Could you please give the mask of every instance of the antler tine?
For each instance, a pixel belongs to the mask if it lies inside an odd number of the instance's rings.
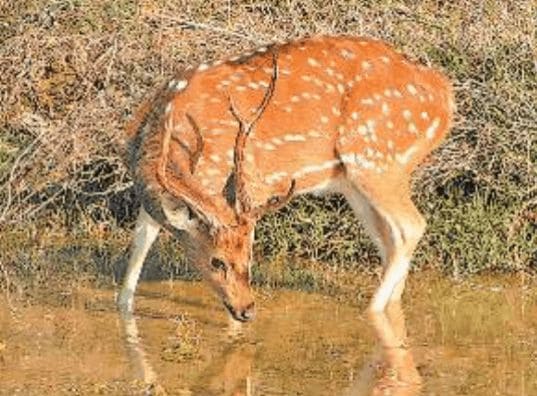
[[[186,117],[193,129],[196,135],[196,149],[194,152],[190,152],[190,170],[191,174],[194,174],[195,169],[203,152],[204,144],[203,137],[199,127],[191,115],[187,113]]]
[[[296,186],[296,179],[292,179],[290,187],[288,191],[285,195],[275,196],[268,200],[265,204],[255,208],[252,213],[255,218],[259,218],[265,213],[269,211],[276,211],[284,206],[290,201],[294,194]]]
[[[273,51],[272,55],[273,71],[269,85],[253,119],[249,122],[245,121],[239,114],[233,103],[231,97],[229,97],[230,111],[233,116],[237,121],[239,125],[239,130],[236,138],[234,150],[234,163],[235,201],[235,210],[237,217],[242,213],[247,213],[251,211],[251,200],[247,193],[245,185],[243,163],[244,165],[244,151],[247,138],[262,115],[265,111],[273,95],[278,74],[277,54]]]

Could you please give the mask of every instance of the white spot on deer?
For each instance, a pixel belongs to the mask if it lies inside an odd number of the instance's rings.
[[[218,124],[223,125],[229,126],[237,128],[238,126],[238,122],[234,120],[226,119],[220,119],[216,121]]]
[[[269,87],[269,83],[263,80],[260,80],[258,83],[258,85],[264,88],[268,88]]]
[[[334,76],[334,70],[331,68],[326,68],[325,70],[328,75],[330,76]]]
[[[373,96],[375,100],[379,101],[383,98],[382,97],[380,94],[376,93],[374,93]]]
[[[402,114],[404,118],[404,119],[408,121],[412,119],[412,114],[410,110],[406,109],[404,110],[403,110]]]
[[[354,81],[358,83],[358,82],[362,81],[363,77],[360,75],[355,75],[354,77]]]
[[[354,120],[358,120],[359,118],[359,113],[357,112],[352,112],[351,114],[351,118]]]
[[[414,96],[418,94],[418,92],[416,88],[413,84],[407,84],[406,88],[409,93]]]
[[[434,119],[431,125],[427,128],[426,133],[426,137],[429,139],[433,139],[440,124],[440,120],[438,117]]]
[[[323,171],[334,168],[335,166],[339,165],[340,161],[338,160],[331,160],[320,164],[312,165],[307,166],[299,170],[294,172],[292,175],[293,178],[300,178],[308,174],[315,173],[317,173]]]
[[[355,53],[347,49],[343,48],[342,50],[341,48],[340,54],[343,58],[347,60],[351,60],[355,58]]]
[[[370,98],[363,98],[365,99],[361,99],[360,103],[364,105],[374,105],[374,100]]]
[[[349,88],[353,88],[354,84],[354,81],[350,80],[347,82],[347,87]]]
[[[424,120],[428,120],[429,118],[429,114],[425,111],[424,111],[420,113],[420,117]]]
[[[312,81],[312,77],[309,75],[303,75],[302,74],[301,79],[306,82],[310,82]]]
[[[283,109],[285,112],[290,113],[292,112],[292,107],[290,106],[284,106]]]
[[[267,51],[268,50],[267,47],[259,47],[256,51],[256,52],[261,53],[263,53]]]
[[[350,153],[348,154],[344,154],[340,156],[341,161],[345,164],[357,166],[361,168],[367,169],[371,169],[375,167],[375,165],[373,161],[371,161],[367,160],[364,156],[354,153]]]
[[[267,151],[272,151],[276,150],[276,146],[268,142],[266,142],[261,145],[261,148]]]
[[[208,130],[208,133],[211,135],[217,136],[227,132],[229,131],[221,128],[210,128],[212,129]]]
[[[310,66],[317,67],[321,66],[320,65],[320,63],[315,59],[311,57],[308,57],[307,62]]]
[[[209,99],[209,103],[216,104],[221,102],[220,98],[216,97],[213,97]]]
[[[216,163],[219,163],[221,160],[220,156],[217,154],[211,154],[209,158],[212,159],[210,160]]]
[[[381,108],[384,115],[388,115],[390,113],[390,109],[388,104],[385,102],[383,102]]]
[[[247,87],[240,85],[239,85],[235,87],[236,91],[241,92],[242,92],[246,91]]]
[[[335,87],[331,84],[330,83],[326,83],[325,85],[326,89],[325,88],[326,93],[331,93],[335,91]]]
[[[312,130],[307,133],[310,137],[318,138],[323,136],[321,132],[314,130]]]
[[[246,161],[250,163],[254,163],[254,156],[250,153],[248,153],[244,156],[246,157]]]
[[[276,145],[282,145],[283,143],[283,141],[279,138],[275,137],[270,140]]]
[[[174,89],[177,91],[181,91],[185,89],[188,85],[188,81],[186,80],[179,80],[175,85]]]
[[[197,71],[204,71],[208,69],[209,67],[209,65],[205,63],[202,63],[198,66]]]
[[[233,160],[234,158],[234,150],[232,149],[230,149],[226,151],[226,155],[229,160]]]
[[[366,121],[366,124],[368,129],[372,134],[375,130],[376,122],[374,120],[370,119]]]
[[[386,127],[389,129],[394,129],[394,125],[392,121],[387,121],[386,123]]]
[[[270,184],[268,185],[273,184],[280,181],[288,176],[288,173],[286,172],[276,172],[269,175],[264,178],[265,183]]]
[[[238,73],[233,73],[230,77],[229,75],[229,79],[235,82],[240,82],[243,78],[244,76],[242,72],[236,72]]]
[[[341,94],[344,94],[345,92],[345,86],[343,84],[339,83],[337,85],[338,92]]]
[[[170,89],[174,88],[174,87],[176,83],[176,81],[172,79],[168,84],[168,89]]]
[[[165,114],[167,114],[171,112],[172,108],[173,107],[172,102],[170,102],[166,105],[165,110]]]
[[[390,151],[394,149],[395,145],[394,147],[394,142],[392,140],[388,140],[387,142],[387,146]]]
[[[365,151],[365,155],[370,158],[374,157],[374,151],[371,147],[367,147]]]
[[[214,67],[215,67],[219,66],[223,64],[223,60],[218,60],[212,63],[213,68]]]
[[[409,133],[416,134],[418,133],[418,130],[415,124],[411,122],[408,125],[408,129]]]
[[[383,63],[388,64],[390,63],[390,58],[386,56],[381,56],[380,58]]]
[[[287,134],[283,136],[283,139],[288,142],[302,142],[306,141],[306,137],[300,134]]]
[[[428,96],[429,101],[432,101],[430,102],[434,101],[434,95],[431,93],[429,93]]]
[[[387,97],[391,97],[392,95],[392,93],[390,89],[385,89],[384,91],[384,95]]]
[[[279,70],[279,72],[281,75],[285,75],[287,76],[291,75],[291,74],[290,70],[282,68],[282,69]]]
[[[314,94],[311,94],[311,97],[316,100],[320,100],[321,98],[322,97],[318,94],[316,93],[312,93]]]
[[[300,97],[295,95],[290,98],[291,102],[296,103],[298,103],[300,101]]]
[[[263,71],[268,74],[272,75],[274,71],[275,70],[271,67],[263,67]]]
[[[308,100],[311,99],[311,94],[308,92],[303,92],[301,95],[303,98]]]
[[[221,82],[220,80],[220,85],[225,86],[229,86],[231,83],[231,81],[227,80],[222,80]]]
[[[236,56],[231,57],[230,56],[229,61],[234,62],[239,61],[237,60],[241,59],[241,56],[240,55],[236,55]]]
[[[361,64],[362,69],[365,71],[370,70],[372,66],[370,62],[366,61],[362,61]]]
[[[326,124],[330,123],[329,122],[329,118],[328,117],[323,115],[323,116],[320,117],[320,119],[321,123]]]
[[[336,116],[340,116],[341,114],[340,110],[335,106],[333,106],[331,110],[332,110],[332,113]]]
[[[398,98],[402,98],[403,97],[402,93],[398,90],[396,89],[392,89],[392,91],[391,91],[393,96]]]
[[[259,87],[259,85],[257,83],[253,82],[249,82],[248,85],[249,88],[254,89],[258,89]]]
[[[206,179],[202,179],[201,182],[202,186],[206,187],[211,183],[210,180]]]
[[[217,168],[210,168],[206,170],[206,174],[209,176],[215,176],[220,174],[221,173],[219,169]]]
[[[343,81],[345,79],[343,74],[341,73],[335,73],[336,80],[337,78],[339,81]]]
[[[412,146],[404,152],[400,154],[395,154],[395,157],[396,161],[403,165],[407,164],[410,160],[411,158],[417,150],[417,146]]]
[[[312,82],[315,83],[313,84],[319,87],[323,87],[324,86],[324,82],[321,80],[315,77],[316,78],[312,78]]]
[[[367,129],[366,125],[359,125],[357,129],[358,133],[361,135],[366,135],[367,133]]]

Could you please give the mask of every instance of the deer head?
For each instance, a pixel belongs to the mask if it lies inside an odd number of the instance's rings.
[[[180,174],[174,179],[168,179],[168,171],[178,172],[168,166],[168,154],[171,135],[169,131],[164,135],[162,148],[161,165],[158,172],[161,184],[176,198],[185,203],[201,222],[203,226],[191,235],[193,241],[191,251],[195,251],[191,256],[195,264],[219,296],[234,319],[241,321],[248,321],[254,317],[254,302],[250,285],[253,241],[256,221],[266,212],[280,208],[288,202],[294,193],[295,185],[294,179],[286,195],[272,197],[267,203],[255,207],[247,191],[245,179],[245,149],[248,138],[253,131],[256,123],[262,116],[272,97],[278,75],[277,56],[273,53],[273,74],[264,96],[252,120],[244,120],[229,95],[229,110],[238,123],[239,129],[236,136],[234,150],[234,165],[223,192],[230,207],[221,209],[204,196],[193,175],[203,147],[203,140],[195,120],[187,113],[187,119],[198,137],[196,151],[191,151],[186,146],[190,159],[190,174]],[[231,210],[232,216],[226,216]]]

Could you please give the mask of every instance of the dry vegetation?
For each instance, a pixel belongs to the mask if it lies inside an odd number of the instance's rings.
[[[23,278],[46,279],[61,267],[73,273],[110,273],[125,249],[136,203],[122,159],[124,126],[142,99],[183,65],[212,60],[269,42],[318,34],[348,33],[383,38],[419,61],[442,68],[455,83],[458,107],[457,123],[450,137],[416,176],[416,199],[431,224],[416,261],[418,266],[431,266],[455,274],[485,270],[533,270],[537,265],[537,144],[537,7],[533,0],[379,1],[235,1],[35,0],[3,0],[0,7],[0,284]],[[287,256],[324,263],[331,269],[371,268],[375,253],[340,198],[325,200],[302,198],[258,225],[256,252],[275,268]],[[317,268],[295,264],[295,275],[279,271],[271,278],[276,283],[318,284]],[[186,267],[171,265],[178,257],[170,238],[161,238],[156,261],[170,273],[184,273]],[[271,279],[266,270],[259,269],[259,279]]]

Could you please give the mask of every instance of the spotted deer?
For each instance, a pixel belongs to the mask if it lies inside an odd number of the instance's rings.
[[[345,196],[378,248],[384,268],[382,280],[372,299],[369,310],[378,312],[401,297],[413,252],[424,231],[425,221],[411,200],[409,182],[411,173],[442,140],[450,128],[454,105],[450,82],[439,72],[412,62],[383,42],[370,38],[346,37],[318,37],[261,47],[247,54],[183,70],[144,104],[129,128],[128,161],[142,204],[137,222],[126,276],[118,298],[120,310],[132,312],[134,293],[145,256],[161,228],[181,232],[188,256],[213,287],[234,319],[244,322],[254,317],[254,302],[250,286],[250,273],[255,223],[265,212],[280,208],[296,195],[310,193],[339,193]]]

